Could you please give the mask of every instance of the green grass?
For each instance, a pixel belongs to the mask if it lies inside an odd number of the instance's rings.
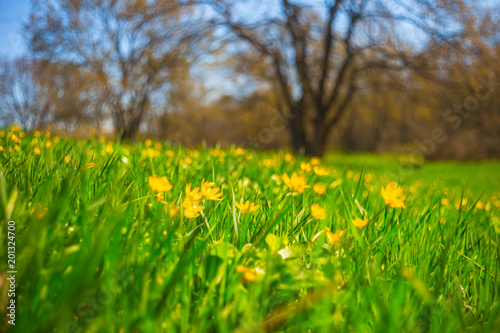
[[[159,153],[148,155],[145,144],[119,145],[96,140],[57,139],[27,135],[22,138],[17,151],[11,134],[4,131],[0,140],[0,230],[2,237],[0,271],[7,271],[7,221],[16,221],[17,310],[15,327],[2,323],[0,329],[18,332],[242,332],[268,331],[291,332],[420,332],[497,331],[500,326],[499,278],[500,188],[500,164],[497,160],[478,163],[427,163],[416,169],[400,167],[396,156],[329,153],[320,163],[331,172],[321,178],[313,172],[305,173],[309,187],[303,194],[293,195],[277,176],[301,171],[301,163],[310,159],[298,156],[287,162],[286,152],[263,152],[234,150],[187,149],[165,145],[150,148]],[[193,219],[184,218],[181,210],[172,218],[167,205],[156,199],[147,179],[154,174],[167,177],[173,186],[161,199],[181,207],[186,183],[198,187],[204,177],[223,189],[223,201],[203,201],[204,215]],[[398,182],[406,195],[406,210],[386,207],[379,190],[390,182]],[[340,243],[331,246],[323,233],[312,243],[312,238],[326,228],[346,231]],[[242,214],[233,203],[242,199],[260,204],[260,209],[250,214]],[[327,218],[319,221],[311,216],[310,207],[314,202],[327,209]],[[365,229],[357,229],[351,222],[359,216],[373,219]],[[328,187],[326,194],[320,196],[311,188],[316,182]],[[248,282],[238,266],[249,269]],[[5,312],[5,286],[0,301]],[[34,153],[34,147],[40,147],[40,155]],[[54,145],[46,149],[47,140]]]

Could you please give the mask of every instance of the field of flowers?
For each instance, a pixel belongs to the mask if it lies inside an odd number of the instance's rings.
[[[15,126],[0,132],[0,257],[1,311],[0,331],[21,332],[361,332],[434,332],[497,331],[500,327],[500,176],[500,162],[465,163],[426,163],[420,168],[401,167],[396,156],[329,153],[322,159],[296,156],[284,151],[261,152],[235,147],[224,149],[188,149],[148,139],[131,145],[101,139],[83,140],[55,137],[48,132],[27,134]],[[8,325],[6,315],[7,221],[15,221],[16,269],[16,326]]]

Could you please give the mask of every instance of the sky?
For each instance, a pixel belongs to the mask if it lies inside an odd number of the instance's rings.
[[[30,8],[30,0],[0,0],[0,56],[10,58],[19,56],[26,52],[26,45],[22,34],[23,24],[28,20]]]
[[[0,57],[6,57],[10,58],[19,56],[26,52],[26,42],[24,41],[22,31],[24,23],[28,20],[30,8],[30,0],[0,0]],[[492,7],[500,0],[481,0],[480,2],[483,6]],[[313,2],[315,1],[307,0]]]

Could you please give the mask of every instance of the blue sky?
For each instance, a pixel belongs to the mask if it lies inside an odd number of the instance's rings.
[[[30,4],[30,0],[0,0],[0,57],[15,57],[23,54],[26,50],[26,43],[23,37],[22,29],[24,24],[29,19]],[[477,1],[487,8],[492,8],[500,0],[482,0]],[[260,7],[264,7],[261,2],[260,5],[253,9],[253,12]]]
[[[0,57],[14,57],[20,55],[26,51],[26,44],[22,36],[22,32],[23,24],[29,19],[30,4],[30,0],[0,0]]]

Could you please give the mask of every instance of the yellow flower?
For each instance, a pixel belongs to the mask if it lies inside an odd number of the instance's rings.
[[[152,140],[150,139],[146,139],[145,141],[145,145],[148,147],[150,147],[152,144]]]
[[[301,162],[301,169],[306,172],[310,172],[312,169],[312,168],[311,164],[305,162]]]
[[[36,155],[40,155],[41,152],[39,147],[37,145],[34,149],[34,152]]]
[[[107,145],[105,149],[105,152],[109,154],[112,154],[114,150],[112,146],[111,145]]]
[[[87,167],[88,169],[93,168],[95,165],[95,163],[93,162],[89,163],[88,162]]]
[[[311,187],[306,184],[306,179],[303,175],[299,176],[294,172],[290,177],[285,173],[282,177],[282,178],[284,182],[292,191],[296,191],[300,193],[303,193],[305,188]]]
[[[354,226],[358,228],[362,228],[366,227],[369,222],[369,220],[367,219],[356,218],[353,222]]]
[[[19,143],[21,141],[19,137],[16,135],[14,134],[13,133],[11,138],[15,143]]]
[[[346,231],[342,230],[339,230],[334,233],[332,232],[327,228],[325,229],[327,236],[327,240],[330,245],[334,245],[338,244],[341,240]]]
[[[326,187],[318,183],[313,186],[313,189],[317,194],[322,195],[325,193],[326,193]]]
[[[241,279],[241,282],[246,283],[246,282],[250,282],[255,280],[257,276],[257,272],[255,269],[251,269],[242,265],[238,265],[235,270],[239,273],[243,273],[243,275]]]
[[[316,166],[320,164],[321,163],[321,159],[317,157],[313,157],[310,162],[313,166]]]
[[[160,156],[160,152],[154,149],[149,148],[141,151],[141,153],[143,157],[149,156],[152,157],[156,157]]]
[[[40,137],[41,133],[39,131],[35,130],[33,133],[35,137]]]
[[[174,217],[178,212],[180,208],[179,207],[174,204],[176,203],[170,202],[172,203],[167,203],[169,204],[165,206],[166,211],[168,211],[170,217]]]
[[[457,210],[462,206],[466,206],[468,201],[469,200],[465,198],[460,202],[461,201],[456,201],[455,203],[455,207]]]
[[[52,144],[52,142],[51,141],[47,141],[46,144],[46,148],[51,148]]]
[[[47,213],[48,209],[49,208],[43,207],[40,203],[36,203],[31,209],[31,214],[37,218],[40,219]]]
[[[21,149],[19,145],[15,145],[15,149],[16,151],[20,151]]]
[[[202,197],[201,193],[199,192],[199,188],[195,188],[191,191],[191,184],[187,184],[185,189],[186,195],[183,201],[183,205],[184,215],[187,218],[194,218],[199,216],[204,207],[199,205],[200,201],[201,201]]]
[[[292,154],[288,153],[285,156],[285,161],[289,162],[293,162],[294,160],[294,156]]]
[[[239,147],[235,149],[234,154],[236,156],[243,155],[245,153],[245,149],[240,147]]]
[[[45,135],[48,139],[51,135],[51,132],[47,130],[45,133]]]
[[[242,202],[244,201],[239,202],[235,202],[235,206],[239,209],[241,210],[242,214],[252,213],[253,212],[257,210],[260,206],[261,205],[256,205],[248,200],[244,203]]]
[[[201,189],[201,193],[204,197],[205,199],[210,200],[217,201],[221,201],[222,192],[219,192],[220,188],[211,188],[216,184],[213,182],[205,182],[205,179],[202,180]]]
[[[269,168],[276,165],[276,161],[272,159],[264,159],[262,162],[265,166]]]
[[[204,207],[203,206],[195,205],[194,205],[190,207],[192,208],[184,208],[184,216],[189,219],[198,217],[199,215],[200,217],[200,212],[203,211]],[[186,198],[183,203],[183,205],[186,204]]]
[[[401,188],[395,183],[391,181],[386,187],[381,189],[381,194],[384,199],[385,203],[393,208],[405,208],[404,203],[405,197],[403,193]]]
[[[311,213],[314,218],[323,220],[324,219],[326,218],[326,208],[322,208],[319,204],[315,204],[311,205]]]
[[[4,147],[0,146],[0,151],[4,151],[6,149]]]
[[[159,177],[155,175],[149,177],[149,184],[152,190],[159,193],[162,192],[166,192],[172,189],[173,187],[170,183],[166,177]]]
[[[10,128],[11,133],[12,132],[16,131],[20,131],[21,129],[18,125],[14,124],[12,124]]]
[[[190,157],[186,157],[184,160],[185,163],[188,164],[192,164],[192,159]]]
[[[315,166],[314,169],[314,173],[315,173],[319,176],[324,176],[329,174],[328,170],[326,168],[318,166]]]
[[[64,159],[65,163],[69,163],[70,161],[70,157],[68,154]]]
[[[451,206],[450,205],[450,203],[448,199],[446,198],[442,198],[441,200],[441,204],[447,207]]]
[[[482,201],[478,201],[476,205],[476,208],[479,209],[483,209],[485,205],[484,204]]]
[[[187,184],[186,187],[186,197],[190,197],[191,198],[195,201],[199,202],[202,198],[202,194],[200,192],[199,188],[197,187],[192,190],[191,189],[192,184]]]

